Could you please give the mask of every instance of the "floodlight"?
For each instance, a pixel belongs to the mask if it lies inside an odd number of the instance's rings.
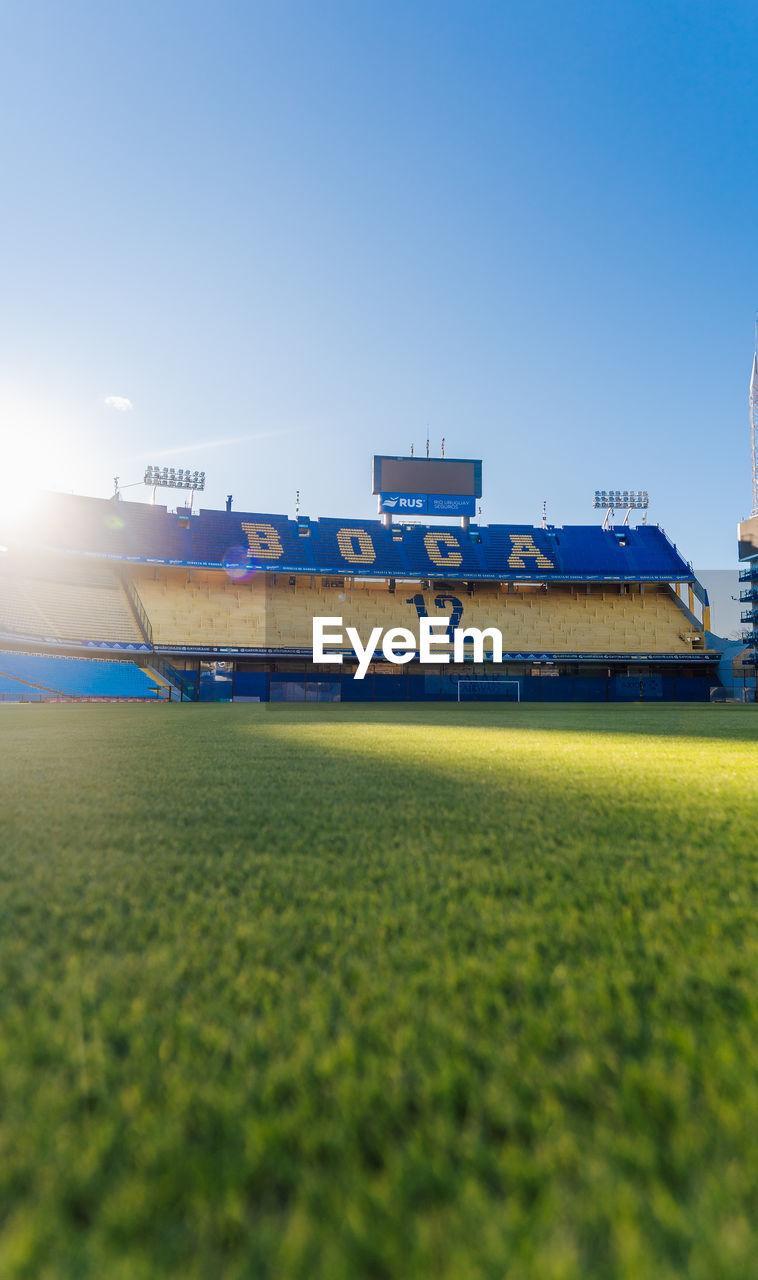
[[[594,508],[614,510],[623,509],[647,509],[649,505],[649,496],[647,490],[616,490],[596,490],[593,503]]]
[[[160,487],[164,488],[187,489],[194,491],[203,491],[205,486],[205,472],[192,471],[188,469],[169,467],[161,467],[150,465],[145,469],[144,483],[152,488]]]

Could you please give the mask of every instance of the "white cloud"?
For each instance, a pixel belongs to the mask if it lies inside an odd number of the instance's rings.
[[[105,405],[122,412],[133,410],[133,404],[128,398],[120,396],[107,396],[104,401]]]

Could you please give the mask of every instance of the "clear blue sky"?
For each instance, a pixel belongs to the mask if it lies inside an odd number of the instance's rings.
[[[757,7],[754,2],[401,3],[50,3],[10,0],[0,13],[2,299],[0,404],[5,482],[18,489],[17,462],[59,488],[108,496],[114,475],[135,482],[149,460],[207,470],[205,506],[219,506],[231,491],[239,508],[293,513],[297,487],[307,515],[374,515],[368,472],[372,452],[400,453],[446,436],[448,454],[484,458],[484,520],[538,523],[544,497],[553,523],[591,523],[595,487],[647,487],[652,519],[662,524],[697,568],[726,568],[736,561],[735,523],[750,507],[747,393],[758,295]],[[104,400],[124,396],[134,408],[120,412]]]

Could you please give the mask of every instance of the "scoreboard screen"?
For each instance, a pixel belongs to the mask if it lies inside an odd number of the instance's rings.
[[[373,456],[373,493],[377,494],[390,492],[400,494],[456,495],[470,497],[482,497],[482,460],[460,459],[432,459],[407,457]]]

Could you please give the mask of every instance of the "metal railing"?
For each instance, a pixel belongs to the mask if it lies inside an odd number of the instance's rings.
[[[146,642],[152,649],[153,643],[152,627],[136,588],[125,572],[122,576],[122,584],[135,616],[136,620]]]
[[[195,701],[197,694],[197,682],[187,678],[179,671],[162,655],[154,653],[151,659],[151,665],[170,685],[173,691],[179,697],[170,700],[189,701]]]

